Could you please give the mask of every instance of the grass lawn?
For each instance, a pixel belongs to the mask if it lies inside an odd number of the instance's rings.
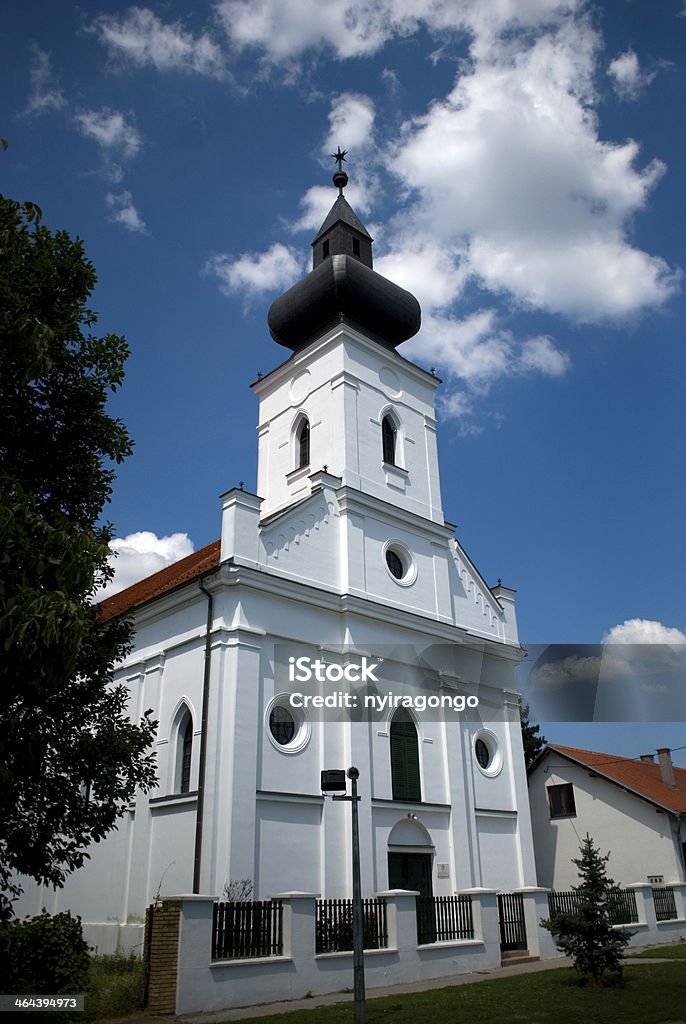
[[[623,983],[597,989],[581,988],[572,969],[567,968],[425,992],[368,1000],[368,1024],[454,1024],[458,1021],[467,1021],[471,1024],[614,1024],[675,1024],[686,1019],[686,965],[676,963],[626,966]],[[241,1024],[352,1024],[354,1007],[350,1004],[250,1019]]]
[[[660,958],[686,960],[686,943],[677,943],[673,944],[661,946],[646,950],[635,955],[639,958],[647,958],[645,959]]]

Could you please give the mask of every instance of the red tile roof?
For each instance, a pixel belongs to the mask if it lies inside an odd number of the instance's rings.
[[[168,592],[183,584],[199,577],[213,569],[219,564],[220,554],[220,541],[218,540],[190,555],[102,601],[99,607],[102,617],[107,619],[129,613],[139,606],[152,599]]]
[[[550,743],[546,749],[557,752],[593,770],[598,774],[618,784],[675,813],[686,813],[686,769],[673,766],[676,788],[662,782],[659,763],[649,763],[608,754],[563,746]]]

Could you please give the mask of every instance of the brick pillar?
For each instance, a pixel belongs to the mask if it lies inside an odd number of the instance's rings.
[[[146,1010],[160,1014],[176,1014],[180,919],[181,905],[179,901],[164,899],[161,907],[153,907],[147,912],[153,916],[146,929],[146,938],[145,961],[149,968]]]

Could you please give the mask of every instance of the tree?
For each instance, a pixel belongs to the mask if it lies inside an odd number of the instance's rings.
[[[546,740],[544,736],[538,735],[540,731],[540,726],[536,724],[532,725],[529,720],[530,710],[528,703],[520,696],[519,701],[521,731],[525,762],[526,767],[529,767],[540,753],[546,744]]]
[[[553,936],[559,949],[573,958],[575,967],[579,974],[597,986],[606,970],[621,975],[623,951],[632,934],[612,927],[612,912],[618,890],[613,880],[607,877],[606,868],[609,854],[602,856],[588,833],[580,846],[581,857],[573,860],[579,870],[580,885],[573,887],[578,896],[578,903],[574,912],[557,914],[541,923]]]
[[[22,890],[12,875],[17,872],[60,886],[69,872],[83,863],[87,846],[107,835],[139,786],[145,791],[155,784],[153,756],[148,752],[156,727],[148,711],[138,725],[127,714],[128,690],[113,684],[114,665],[130,649],[131,623],[102,617],[92,599],[98,587],[113,575],[108,559],[112,526],[98,522],[111,490],[115,466],[133,447],[123,424],[106,413],[107,398],[120,386],[128,350],[124,338],[91,334],[97,316],[85,306],[97,278],[80,242],[61,230],[53,234],[42,225],[38,207],[0,197],[0,650],[0,889],[0,918],[10,918],[12,899]]]

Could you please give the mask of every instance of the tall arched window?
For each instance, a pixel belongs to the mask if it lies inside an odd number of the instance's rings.
[[[310,428],[308,420],[304,419],[297,432],[297,453],[298,463],[297,468],[301,468],[309,465],[310,461]]]
[[[180,721],[177,736],[176,766],[175,779],[177,792],[186,793],[190,792],[192,756],[193,730],[193,723],[190,711],[186,710]]]
[[[391,723],[390,732],[391,771],[392,777],[392,796],[394,800],[421,801],[421,790],[417,731],[413,719],[407,710],[401,708],[396,712]]]
[[[383,461],[389,464],[395,465],[396,461],[396,442],[397,432],[396,427],[390,415],[383,417],[382,426],[382,443]]]

